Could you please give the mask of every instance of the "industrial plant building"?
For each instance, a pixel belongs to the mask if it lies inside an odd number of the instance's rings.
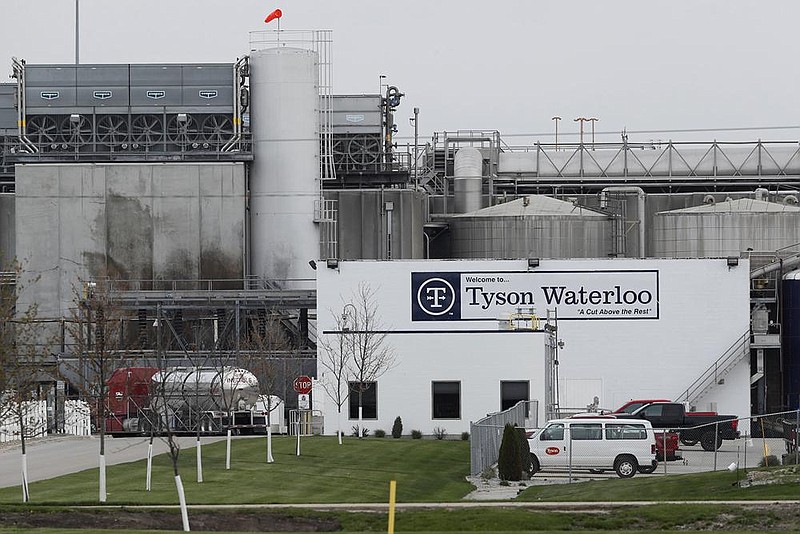
[[[379,94],[336,95],[330,83],[330,31],[298,32],[289,46],[278,46],[276,31],[252,34],[250,55],[227,64],[32,65],[12,60],[13,84],[0,84],[0,250],[24,263],[22,304],[37,303],[56,340],[41,365],[54,379],[42,392],[54,404],[71,389],[56,377],[72,343],[62,325],[100,281],[127,315],[120,336],[131,359],[151,363],[158,352],[177,365],[192,365],[196,358],[234,358],[257,332],[276,327],[283,341],[268,356],[280,363],[282,386],[275,393],[297,408],[297,396],[286,384],[299,373],[329,381],[320,364],[330,344],[358,334],[347,314],[359,287],[369,286],[382,339],[394,356],[371,389],[371,413],[362,414],[366,426],[388,429],[396,415],[426,433],[442,426],[452,433],[468,429],[469,421],[506,407],[513,400],[538,401],[537,420],[596,402],[609,409],[632,397],[670,397],[703,411],[713,409],[743,416],[797,408],[800,400],[800,298],[794,269],[800,262],[800,150],[795,142],[712,143],[641,142],[513,145],[494,130],[443,131],[405,145],[396,140],[395,114],[404,94],[392,84]],[[337,404],[317,386],[311,395],[329,433],[336,430]],[[341,417],[346,430],[358,419],[349,400]],[[437,280],[432,293],[419,293],[428,278]]]

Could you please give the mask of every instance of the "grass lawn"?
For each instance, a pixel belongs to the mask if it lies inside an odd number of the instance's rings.
[[[308,437],[301,440],[301,457],[295,455],[296,439],[284,436],[272,438],[275,463],[265,464],[265,438],[239,439],[232,442],[231,470],[225,470],[225,441],[203,445],[204,483],[196,483],[195,448],[182,451],[180,457],[180,472],[189,504],[388,502],[389,480],[397,480],[397,502],[425,502],[458,501],[473,488],[465,479],[469,469],[469,443],[465,441],[370,439],[347,439],[340,447],[334,437]],[[152,492],[145,492],[145,460],[108,467],[108,504],[178,504],[171,464],[166,454],[154,458]],[[93,469],[30,484],[31,504],[97,504],[99,470]],[[0,503],[20,503],[21,490],[19,486],[0,489]]]
[[[613,479],[544,486],[530,486],[515,499],[521,501],[664,501],[727,500],[800,500],[800,488],[794,479],[785,482],[745,487],[737,487],[736,482],[736,475],[726,470],[713,472],[692,474],[649,477],[638,476],[631,479]],[[739,472],[740,479],[745,477]]]

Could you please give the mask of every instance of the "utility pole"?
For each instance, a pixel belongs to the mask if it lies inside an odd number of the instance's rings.
[[[595,117],[591,117],[591,118],[586,119],[591,122],[592,134],[592,150],[594,150],[595,146],[595,124],[599,119]]]
[[[552,119],[554,121],[555,125],[555,149],[557,152],[558,148],[558,122],[563,119],[559,116],[553,116]]]
[[[579,117],[574,119],[574,122],[579,122],[580,124],[580,142],[581,148],[583,144],[584,126],[584,122],[586,122],[590,120],[590,119],[583,117]]]

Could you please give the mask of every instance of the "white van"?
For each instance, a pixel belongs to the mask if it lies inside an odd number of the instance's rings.
[[[593,471],[614,470],[619,477],[626,478],[633,477],[637,471],[650,474],[657,468],[655,436],[650,421],[635,419],[617,419],[603,416],[553,420],[529,439],[533,474],[540,470],[559,469],[589,470]]]

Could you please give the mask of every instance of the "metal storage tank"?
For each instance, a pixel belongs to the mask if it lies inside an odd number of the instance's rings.
[[[250,176],[250,252],[250,275],[268,278],[272,282],[286,288],[314,288],[313,273],[308,261],[320,257],[319,231],[314,222],[315,205],[320,199],[320,178],[319,103],[317,54],[311,50],[284,47],[254,51],[250,57],[251,80],[251,126],[254,159]]]
[[[338,223],[338,235],[339,255],[341,259],[421,259],[425,257],[425,243],[424,226],[426,215],[427,195],[420,191],[409,189],[361,189],[357,190],[325,190],[325,199],[335,199],[338,203],[339,216]]]
[[[472,147],[464,147],[457,151],[454,158],[454,184],[455,212],[461,214],[476,211],[482,208],[482,192],[483,158],[479,149]]]
[[[738,254],[748,249],[759,251],[771,251],[800,242],[800,208],[794,205],[749,198],[743,198],[658,213],[654,216],[652,240],[653,253],[655,257],[721,257]]]
[[[782,335],[781,344],[782,348],[785,402],[788,409],[798,409],[800,405],[800,271],[793,271],[784,276],[782,282],[782,304],[783,308],[781,321],[782,329]]]
[[[612,222],[607,215],[563,201],[542,195],[532,195],[506,203],[486,208],[466,214],[454,216],[450,223],[454,258],[494,259],[535,257],[544,258],[590,258],[605,257],[609,254]]]

